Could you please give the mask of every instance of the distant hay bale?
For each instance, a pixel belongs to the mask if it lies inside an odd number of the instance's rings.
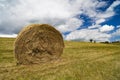
[[[17,63],[20,64],[33,64],[37,63],[46,62],[51,60],[58,59],[61,55],[63,52],[64,45],[63,38],[59,31],[58,31],[54,28],[51,26],[47,24],[33,24],[31,25],[30,25],[26,27],[19,33],[17,37],[14,45],[15,46],[14,53],[15,51],[15,56],[17,60]]]

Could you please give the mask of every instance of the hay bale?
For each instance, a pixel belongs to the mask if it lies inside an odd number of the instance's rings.
[[[58,31],[54,28],[51,26],[47,24],[33,24],[31,25],[30,25],[24,28],[18,35],[15,41],[15,45],[14,43],[15,49],[14,49],[16,60],[17,58],[17,63],[20,64],[30,64],[37,63],[46,62],[51,60],[58,59],[61,55],[63,52],[64,45],[63,38],[59,31]]]

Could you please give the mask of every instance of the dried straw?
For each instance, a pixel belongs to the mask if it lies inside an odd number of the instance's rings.
[[[54,60],[59,58],[63,52],[64,45],[63,38],[59,31],[58,31],[54,28],[51,26],[47,24],[31,24],[33,25],[29,25],[22,30],[18,35],[15,41],[15,45],[14,43],[15,49],[14,49],[16,60],[17,58],[17,63],[20,64],[34,64],[43,62],[47,62],[51,60]]]

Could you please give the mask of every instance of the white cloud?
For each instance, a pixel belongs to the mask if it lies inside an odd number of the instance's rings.
[[[99,32],[99,30],[97,29],[92,29],[94,30],[88,29],[83,29],[81,30],[77,30],[72,32],[68,35],[66,36],[66,40],[80,40],[89,41],[91,39],[98,41],[109,41],[109,38],[111,38],[111,35],[109,34]]]
[[[114,9],[115,7],[116,6],[120,4],[120,1],[114,1],[114,3],[104,12],[100,12],[96,9],[107,5],[106,2],[102,1],[100,2],[97,0],[10,0],[12,1],[6,0],[2,0],[4,1],[0,1],[0,24],[0,33],[17,34],[22,27],[28,24],[33,23],[46,23],[55,26],[55,28],[62,32],[63,33],[68,32],[72,32],[68,35],[62,35],[68,39],[68,40],[73,38],[74,39],[83,39],[88,40],[89,38],[93,38],[97,40],[100,39],[100,40],[105,39],[103,40],[108,40],[109,36],[109,34],[105,33],[101,33],[103,32],[107,32],[112,30],[114,28],[110,26],[108,27],[101,27],[100,23],[101,23],[105,22],[107,18],[111,18],[110,17],[115,15]],[[75,17],[82,14],[86,15],[90,18],[93,19],[94,23],[92,26],[88,27],[89,29],[78,30],[76,29],[80,28],[84,21],[85,20],[79,19],[77,18],[79,17]],[[93,34],[91,36],[87,38],[89,32]],[[95,28],[99,29],[98,30],[90,30]],[[83,31],[84,34],[83,37],[81,36]],[[75,35],[72,34],[76,34],[75,37],[70,37]],[[77,32],[80,36],[77,37]],[[99,30],[102,32],[97,31]],[[80,30],[81,32],[79,32]],[[96,33],[93,33],[94,32]],[[101,36],[98,36],[99,35]]]
[[[114,28],[114,26],[110,25],[111,26],[107,25],[103,25],[103,26],[99,28],[100,32],[108,32],[113,30]]]
[[[62,19],[71,17],[73,13],[70,11],[69,10],[70,3],[69,5],[68,0],[67,1],[55,0],[23,0],[25,1],[21,0],[20,1],[20,3],[14,7],[11,8],[11,10],[14,14],[19,15],[21,15],[21,18],[28,19],[28,20],[31,19],[36,18],[34,19],[38,18],[36,19],[51,18],[57,18],[55,17]]]
[[[68,20],[67,20],[65,24],[61,25],[58,26],[57,29],[62,32],[64,33],[65,32],[73,31],[80,27],[82,24],[82,20],[76,18],[72,18]]]
[[[119,5],[120,5],[120,1],[118,0],[116,0],[116,2],[115,0],[109,8],[108,7],[106,11],[101,13],[97,14],[97,18],[101,18],[99,19],[103,18],[103,19],[111,17],[115,15],[114,8]]]
[[[107,12],[114,11],[114,8],[119,5],[120,5],[120,0],[115,0],[117,1],[114,1],[112,5],[107,9]]]
[[[88,29],[92,29],[101,27],[101,25],[96,24],[92,24],[94,25],[88,27]]]
[[[115,15],[114,11],[109,11],[111,12],[105,11],[107,12],[99,13],[97,14],[97,18],[102,19],[100,18],[104,19],[109,18]]]
[[[112,36],[117,37],[115,36],[120,36],[120,29],[116,30],[113,34],[112,32]]]
[[[111,39],[114,41],[120,41],[120,28],[118,29],[114,32],[110,35],[112,35]]]
[[[108,4],[104,1],[101,1],[103,2],[99,2],[97,5],[97,8],[103,7],[104,5],[104,7]]]
[[[13,38],[17,37],[17,34],[0,34],[0,37],[6,37]]]
[[[96,24],[99,24],[106,21],[106,20],[101,18],[101,19],[96,20]]]
[[[20,29],[25,25],[31,23],[46,23],[50,24],[54,26],[64,26],[64,25],[66,26],[71,19],[76,18],[77,15],[84,14],[88,15],[90,17],[95,17],[97,13],[96,10],[96,6],[99,7],[106,5],[105,2],[99,2],[96,0],[85,0],[87,1],[81,0],[17,0],[19,1],[12,0],[11,2],[7,2],[7,0],[3,3],[2,1],[0,10],[1,10],[0,16],[2,21],[2,24],[0,26],[3,26],[5,34],[7,31],[8,33],[7,29],[9,24],[9,28],[10,27],[14,29],[10,29],[9,32],[12,33],[12,32],[14,33],[16,28]],[[78,23],[82,21],[80,20],[76,20],[79,22],[75,22],[75,26],[76,28],[76,23]],[[81,22],[79,26],[81,26],[82,23]],[[59,29],[61,30],[63,30],[65,29],[61,29],[62,27]],[[70,30],[65,30],[66,31],[72,31]],[[72,26],[74,24],[73,22]],[[61,31],[63,32],[65,31]]]
[[[98,12],[95,17],[95,23],[98,24],[99,24],[106,21],[107,19],[115,15],[116,14],[114,10],[115,7],[119,5],[120,5],[120,1],[118,0],[117,0],[113,2],[112,5],[108,6],[110,7],[108,8],[107,9],[105,12]],[[104,6],[105,6],[105,5],[104,4]]]
[[[15,29],[16,30],[19,31],[23,26],[28,24],[31,23],[45,23],[50,24],[54,26],[60,26],[64,25],[68,26],[70,25],[74,26],[75,30],[76,25],[80,24],[79,26],[81,26],[82,22],[81,24],[81,20],[79,20],[75,17],[79,14],[81,14],[84,12],[81,10],[89,8],[90,10],[90,7],[95,7],[95,5],[92,5],[94,0],[87,0],[85,3],[84,0],[19,0],[16,2],[14,2],[14,0],[12,0],[12,4],[11,2],[8,3],[7,1],[3,3],[3,1],[0,5],[1,5],[0,12],[1,10],[0,15],[2,23],[0,26],[1,27],[0,30],[5,33],[16,33]],[[75,19],[75,18],[77,19],[72,21],[76,23],[70,23],[68,22],[70,21],[72,22],[71,19]],[[67,31],[71,31],[70,28],[69,30],[65,30]],[[13,2],[15,3],[14,6],[13,4],[12,6]],[[10,30],[7,29],[10,28]],[[61,29],[63,30],[65,29]],[[65,31],[61,31],[63,32]],[[85,5],[82,5],[83,4]]]

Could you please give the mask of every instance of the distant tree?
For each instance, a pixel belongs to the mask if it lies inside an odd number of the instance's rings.
[[[113,41],[115,42],[111,42],[114,43],[120,43],[120,41]]]
[[[107,44],[110,42],[108,41],[103,42]]]
[[[91,42],[93,42],[93,39],[88,40]]]
[[[95,39],[94,42],[95,43],[96,43]]]

